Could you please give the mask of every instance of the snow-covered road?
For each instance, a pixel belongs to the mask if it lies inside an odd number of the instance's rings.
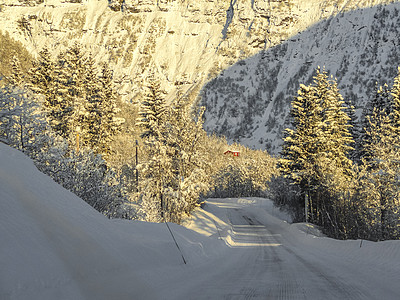
[[[217,260],[202,266],[190,275],[193,280],[187,283],[181,294],[170,296],[179,299],[399,299],[400,295],[398,263],[391,267],[383,265],[376,261],[370,261],[373,257],[356,257],[366,254],[365,248],[374,247],[373,243],[365,243],[360,249],[360,241],[344,242],[316,236],[307,231],[307,224],[293,226],[273,216],[263,208],[263,200],[268,204],[267,199],[216,199],[208,201],[206,210],[214,212],[214,216],[230,227],[226,231],[219,223],[219,234],[230,249]]]

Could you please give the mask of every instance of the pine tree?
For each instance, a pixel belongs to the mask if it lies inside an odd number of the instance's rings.
[[[43,95],[45,98],[46,106],[49,107],[51,102],[52,94],[54,91],[53,86],[55,78],[54,79],[55,64],[53,59],[48,49],[49,48],[43,48],[39,53],[38,59],[33,61],[33,67],[29,70],[28,74],[29,74],[30,87],[35,93]]]
[[[317,155],[323,151],[324,145],[323,126],[321,101],[316,94],[315,87],[310,86],[300,85],[298,96],[293,100],[290,115],[293,129],[286,129],[283,148],[281,155],[280,168],[284,175],[290,178],[305,190],[311,189],[312,182],[312,178],[309,173],[313,165],[313,161]]]
[[[357,115],[356,116],[355,108],[352,103],[350,99],[347,102],[345,98],[346,104],[346,108],[345,113],[348,115],[349,119],[349,132],[353,141],[350,145],[354,149],[350,149],[348,158],[353,161],[353,163],[359,164],[361,161],[360,155],[361,151],[360,144],[357,142],[360,140],[361,130]]]
[[[85,122],[87,115],[86,88],[86,81],[85,83],[86,75],[86,60],[81,50],[81,44],[76,43],[68,49],[65,55],[65,59],[61,73],[61,77],[62,83],[66,92],[64,95],[66,103],[68,103],[70,111],[65,120],[67,125],[67,134],[69,142],[77,147],[76,143],[78,143],[80,138],[87,135],[88,128]]]
[[[94,60],[90,54],[86,60],[85,69],[85,78],[84,82],[85,88],[85,108],[87,111],[84,118],[81,123],[81,128],[85,128],[85,135],[82,135],[80,139],[81,144],[89,147],[97,153],[102,153],[101,149],[97,146],[101,143],[101,136],[102,116],[106,113],[102,111],[102,101],[104,101],[102,86],[98,79]]]
[[[98,78],[100,85],[100,109],[101,127],[98,133],[99,134],[97,144],[96,146],[98,150],[94,150],[98,153],[101,153],[106,156],[110,154],[112,150],[110,145],[114,138],[122,129],[122,124],[126,121],[122,118],[118,117],[117,116],[120,110],[117,104],[118,98],[117,94],[114,89],[113,82],[113,74],[111,70],[105,62],[102,66],[100,77]]]
[[[392,118],[394,127],[397,132],[398,135],[400,135],[400,66],[398,69],[398,74],[395,78],[394,80],[394,84],[391,92],[392,100]]]
[[[107,157],[111,152],[111,147],[110,145],[115,135],[119,133],[124,119],[116,117],[119,111],[117,104],[117,95],[114,90],[113,83],[113,75],[107,64],[104,63],[101,70],[100,76],[96,76],[95,71],[94,62],[90,55],[87,61],[86,82],[86,92],[87,108],[88,112],[86,122],[88,127],[87,136],[87,145],[97,153]]]
[[[374,96],[367,104],[363,112],[361,124],[362,127],[360,137],[359,143],[361,148],[360,158],[363,158],[367,160],[369,159],[368,155],[362,150],[368,148],[371,142],[370,138],[371,136],[367,133],[371,131],[370,125],[372,121],[374,123],[380,121],[380,116],[389,115],[391,112],[391,98],[390,91],[387,85],[382,86],[378,87]],[[376,118],[376,121],[371,119]]]
[[[368,134],[370,143],[366,145],[365,151],[369,159],[363,161],[368,171],[366,180],[373,185],[369,189],[369,195],[365,197],[364,201],[367,201],[367,205],[374,211],[375,222],[380,224],[378,235],[378,239],[396,239],[400,238],[400,233],[399,229],[400,223],[400,214],[398,210],[400,203],[400,137],[390,117],[381,113],[377,109],[375,114],[369,118],[370,124]]]
[[[22,86],[24,82],[24,77],[19,60],[17,56],[13,56],[12,62],[11,65],[11,69],[10,84],[17,87],[22,87]]]
[[[168,186],[165,182],[171,178],[171,161],[168,148],[163,139],[162,128],[161,128],[165,121],[166,107],[165,99],[161,96],[160,85],[152,76],[149,80],[148,91],[140,105],[139,112],[139,117],[136,125],[143,129],[141,136],[145,144],[145,148],[147,153],[147,160],[139,165],[140,180],[138,188],[140,193],[139,198],[141,205],[143,218],[148,221],[153,222],[160,222],[165,220],[164,212],[165,208],[166,196],[168,192]]]
[[[324,127],[323,130],[326,136],[325,150],[330,160],[335,163],[336,166],[342,169],[349,174],[352,167],[352,163],[348,156],[349,151],[354,149],[350,146],[354,141],[349,130],[351,126],[349,123],[350,117],[345,113],[346,107],[342,97],[338,90],[336,81],[334,79],[327,83],[328,75],[324,72],[318,72],[316,78],[318,83],[317,88],[317,92],[320,98],[323,99],[322,103]],[[318,88],[321,84],[322,81],[324,85],[322,92],[318,92]]]
[[[346,114],[343,99],[338,90],[335,80],[329,80],[326,72],[318,70],[312,86],[300,85],[299,95],[292,103],[291,117],[293,129],[287,129],[285,135],[280,168],[283,174],[299,185],[304,197],[307,196],[310,201],[312,200],[310,211],[314,216],[313,221],[324,226],[323,214],[326,214],[328,206],[334,207],[334,203],[326,203],[327,196],[322,194],[332,194],[336,189],[340,189],[340,182],[346,182],[346,176],[351,175],[352,163],[347,157],[352,141],[348,123],[349,118]]]
[[[147,88],[148,91],[140,105],[139,113],[139,117],[137,121],[137,125],[143,129],[141,136],[143,138],[148,138],[153,137],[157,139],[160,137],[159,127],[162,124],[166,109],[166,105],[164,97],[161,95],[160,82],[154,79],[154,75],[152,75],[149,80],[149,84]]]
[[[64,122],[66,111],[66,103],[63,96],[63,86],[58,76],[61,72],[62,66],[59,64],[64,61],[61,57],[63,57],[63,53],[60,53],[57,63],[53,59],[47,47],[39,52],[39,58],[33,62],[33,66],[29,71],[29,81],[28,86],[33,92],[42,97],[43,101],[43,110],[47,117],[49,123],[53,130],[66,138],[66,123]]]

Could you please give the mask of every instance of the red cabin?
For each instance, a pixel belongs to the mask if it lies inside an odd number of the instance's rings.
[[[237,151],[228,150],[224,152],[224,155],[230,155],[234,157],[239,157],[240,153],[241,152]]]

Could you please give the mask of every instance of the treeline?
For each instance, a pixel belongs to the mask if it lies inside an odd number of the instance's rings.
[[[144,220],[157,222],[168,221],[179,223],[207,196],[237,196],[266,194],[268,180],[276,170],[276,162],[264,151],[253,151],[239,145],[232,146],[241,151],[241,156],[233,158],[222,154],[229,148],[225,139],[207,135],[203,129],[203,109],[193,106],[193,100],[181,95],[167,102],[165,95],[155,74],[145,79],[145,87],[140,95],[130,103],[122,101],[116,90],[112,72],[106,62],[98,67],[89,53],[76,43],[55,57],[46,48],[41,51],[27,73],[21,69],[18,58],[14,57],[11,64],[11,74],[4,79],[0,92],[0,140],[24,152],[32,158],[39,169],[70,190],[108,217],[113,217]]]
[[[204,197],[231,197],[260,195],[268,191],[267,183],[276,171],[276,162],[266,153],[262,151],[253,151],[239,145],[232,145],[236,150],[240,150],[242,156],[234,157],[224,154],[227,148],[226,140],[212,136],[207,136],[203,128],[203,108],[193,107],[191,101],[181,94],[168,105],[161,91],[159,82],[153,78],[149,82],[146,93],[141,101],[137,124],[142,130],[140,136],[144,145],[143,152],[147,158],[137,167],[140,177],[137,196],[141,207],[140,211],[144,219],[157,222],[168,221],[179,223],[183,217],[188,215],[196,207]]]
[[[111,218],[126,215],[124,204],[126,198],[115,172],[104,159],[111,153],[108,143],[119,131],[123,120],[117,117],[117,98],[112,86],[112,74],[107,65],[103,65],[99,72],[89,56],[82,53],[77,43],[55,58],[45,49],[40,52],[38,59],[34,61],[28,72],[22,71],[17,55],[12,59],[10,76],[6,77],[0,90],[0,140],[24,152],[32,158],[39,169],[86,201],[95,208]]]
[[[271,186],[274,191],[276,204],[289,209],[297,221],[309,221],[320,226],[330,235],[340,239],[357,238],[375,240],[400,239],[400,216],[399,211],[400,185],[400,70],[399,75],[394,80],[394,85],[390,90],[388,86],[379,87],[367,105],[358,123],[352,103],[345,103],[337,88],[336,81],[328,76],[325,71],[318,70],[311,85],[301,85],[298,95],[293,101],[290,115],[292,128],[286,130],[279,166],[282,175],[274,179]]]

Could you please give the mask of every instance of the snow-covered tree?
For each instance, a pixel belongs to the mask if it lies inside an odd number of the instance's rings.
[[[350,145],[354,149],[350,149],[348,158],[354,162],[352,163],[360,163],[360,151],[361,153],[360,144],[357,142],[360,140],[361,130],[360,123],[359,125],[357,114],[356,116],[355,108],[350,100],[348,101],[347,102],[345,98],[346,104],[346,109],[345,111],[349,118],[349,125],[350,125],[348,129],[353,141]]]
[[[53,130],[66,138],[67,126],[65,121],[65,117],[67,104],[64,100],[63,93],[63,86],[58,79],[58,75],[60,72],[60,68],[52,57],[48,49],[49,48],[43,48],[39,53],[38,59],[33,62],[33,66],[29,71],[29,80],[28,85],[31,90],[43,99],[43,109],[48,119],[48,121]],[[63,60],[59,58],[58,62],[62,62]],[[59,57],[63,57],[61,53]]]
[[[399,210],[400,204],[400,137],[390,117],[381,113],[377,109],[375,114],[368,118],[370,123],[368,133],[370,143],[367,144],[365,150],[369,159],[363,161],[366,169],[366,174],[361,182],[361,186],[365,189],[368,185],[368,193],[364,195],[363,199],[368,210],[371,223],[377,224],[376,235],[377,239],[396,239],[400,238],[400,214]]]
[[[13,58],[11,64],[11,75],[9,79],[11,85],[15,86],[22,87],[24,80],[24,76],[22,71],[21,68],[20,62],[17,56],[13,56]]]
[[[399,136],[400,134],[400,66],[398,69],[398,75],[395,77],[393,87],[391,92],[392,100],[392,116],[393,124],[395,129],[398,133]]]
[[[88,83],[86,80],[86,59],[81,49],[81,45],[75,42],[74,45],[67,50],[64,57],[64,60],[59,68],[58,80],[61,82],[63,92],[64,100],[68,105],[66,109],[68,112],[64,121],[67,123],[67,130],[66,135],[71,145],[78,146],[79,139],[84,139],[88,131],[88,126],[86,122],[87,116],[86,87]]]
[[[169,198],[174,194],[170,184],[174,174],[172,172],[172,157],[167,146],[153,137],[149,137],[146,142],[146,146],[148,158],[138,166],[140,177],[138,188],[139,190],[139,198],[141,209],[142,218],[150,222],[157,222],[170,221],[166,216],[167,209],[171,209],[172,204]]]
[[[360,158],[369,159],[368,155],[364,151],[363,149],[367,149],[369,147],[371,135],[367,133],[371,131],[370,127],[371,121],[375,123],[380,120],[380,116],[389,115],[391,111],[391,93],[387,85],[377,87],[375,95],[371,99],[367,104],[364,109],[361,121],[361,131],[359,143],[361,149]],[[377,118],[376,121],[372,120],[373,118]]]
[[[153,82],[148,89],[148,94],[142,104],[138,125],[143,129],[142,137],[146,146],[147,160],[139,166],[140,175],[139,190],[142,209],[146,220],[155,222],[168,221],[179,223],[184,215],[189,213],[196,207],[200,194],[207,188],[206,162],[202,155],[205,151],[203,147],[204,143],[205,133],[202,127],[202,110],[197,113],[191,110],[189,103],[183,97],[179,97],[168,108],[160,93],[158,85]]]
[[[100,85],[99,88],[99,95],[98,99],[95,98],[96,101],[89,101],[90,104],[97,103],[97,105],[91,106],[91,110],[89,113],[93,122],[90,124],[97,124],[94,126],[90,125],[90,129],[89,131],[91,142],[91,147],[96,153],[100,153],[106,157],[110,155],[112,150],[111,147],[111,143],[116,135],[121,131],[124,119],[117,116],[120,110],[117,105],[118,97],[114,89],[113,74],[108,65],[105,62],[102,66],[100,75],[97,79]],[[96,123],[96,119],[101,120]]]
[[[324,72],[318,72],[316,77],[317,85],[317,92],[320,98],[323,99],[322,103],[324,128],[323,129],[325,137],[325,151],[328,157],[335,165],[343,170],[343,172],[349,174],[352,167],[352,163],[348,156],[349,151],[353,149],[350,145],[354,143],[354,141],[350,132],[351,125],[349,124],[350,118],[346,113],[346,107],[342,96],[339,92],[336,81],[334,80],[327,81],[329,76]],[[320,86],[322,86],[322,91],[318,90]]]
[[[47,47],[45,47],[39,52],[38,59],[33,61],[33,67],[28,71],[29,75],[30,87],[33,91],[44,96],[47,102],[49,102],[48,98],[52,98],[48,95],[54,92],[53,87],[54,79],[55,64],[54,60],[51,55]]]
[[[293,100],[290,114],[292,123],[292,129],[286,129],[283,148],[281,155],[280,166],[281,172],[285,175],[289,177],[306,190],[311,188],[313,178],[310,173],[316,157],[323,151],[324,145],[323,125],[321,100],[316,94],[315,87],[310,86],[300,85],[297,97]]]
[[[202,117],[203,111],[202,107],[197,112],[192,109],[190,104],[186,98],[178,95],[167,115],[168,121],[164,123],[165,127],[163,130],[166,143],[170,149],[172,158],[172,171],[174,175],[171,189],[175,189],[175,199],[172,200],[173,206],[166,211],[170,214],[171,220],[178,223],[183,215],[188,214],[196,207],[201,193],[206,191],[209,178],[206,171],[208,167],[208,163],[203,155],[206,151],[204,142],[205,136]]]
[[[80,137],[80,143],[91,148],[97,153],[102,153],[97,145],[101,142],[100,131],[101,133],[103,111],[102,110],[102,103],[104,100],[104,96],[101,84],[97,77],[97,70],[93,58],[90,54],[86,61],[84,73],[85,76],[84,81],[85,88],[84,95],[85,99],[83,100],[85,103],[84,108],[86,111],[84,117],[80,123],[81,127],[86,129],[84,133]]]
[[[147,87],[147,92],[144,97],[140,104],[139,117],[137,121],[137,125],[143,129],[141,136],[143,138],[148,138],[153,137],[157,139],[161,136],[159,130],[161,124],[162,124],[166,109],[166,104],[165,99],[162,95],[160,86],[160,82],[155,79],[152,74],[149,79],[149,83]]]
[[[47,123],[41,109],[41,105],[37,98],[28,91],[16,86],[7,86],[0,89],[0,137],[4,142],[29,154],[37,151],[36,147],[38,147],[39,142],[47,132]]]
[[[306,201],[310,201],[310,211],[313,221],[322,225],[326,222],[324,216],[327,212],[328,207],[335,207],[335,203],[326,203],[326,193],[332,193],[338,190],[347,188],[340,183],[347,183],[346,176],[351,175],[352,163],[348,158],[348,152],[351,148],[352,139],[349,130],[349,118],[345,112],[345,108],[342,96],[338,92],[336,82],[328,77],[325,71],[317,71],[313,84],[309,86],[301,85],[297,96],[292,103],[291,117],[293,129],[287,129],[280,163],[281,172],[295,183],[299,185],[304,197],[307,196]]]
[[[162,137],[162,126],[165,121],[166,107],[165,99],[161,94],[159,82],[155,80],[151,75],[146,93],[140,104],[139,111],[139,117],[136,124],[142,129],[141,136],[145,144],[147,155],[147,160],[141,163],[138,167],[140,173],[139,192],[139,200],[141,204],[143,218],[148,221],[155,222],[160,222],[165,220],[164,215],[166,197],[168,185],[166,181],[171,179],[171,158],[169,154],[169,150]]]

